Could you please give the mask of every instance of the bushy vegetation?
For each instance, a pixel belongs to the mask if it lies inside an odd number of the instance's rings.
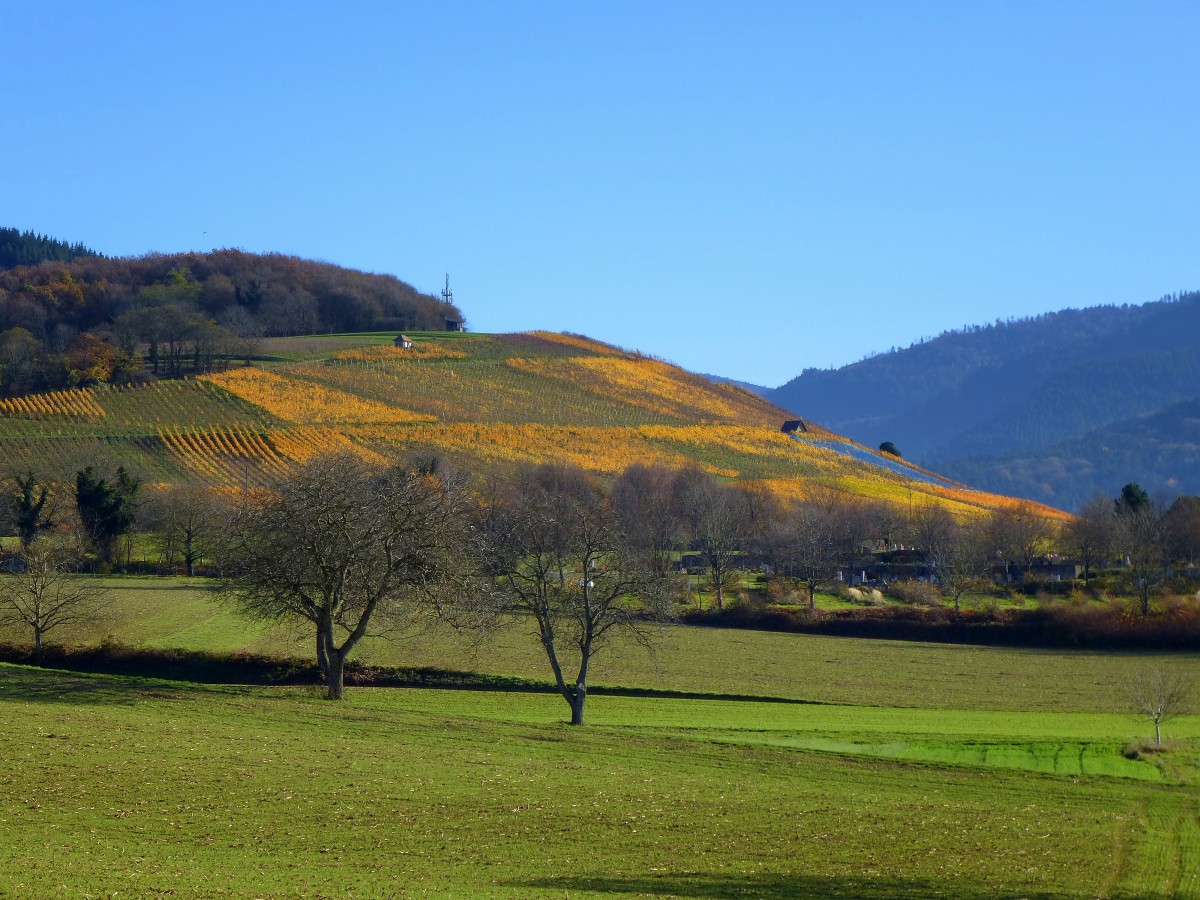
[[[63,251],[70,258],[58,259],[46,248],[49,260],[0,271],[0,390],[11,396],[102,383],[126,384],[152,376],[173,377],[223,368],[234,358],[250,359],[268,336],[350,331],[443,329],[446,317],[462,321],[461,311],[391,276],[364,273],[279,254],[258,255],[235,250],[112,259]]]

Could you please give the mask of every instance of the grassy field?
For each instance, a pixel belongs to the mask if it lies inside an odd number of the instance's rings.
[[[868,640],[754,631],[668,626],[659,630],[652,654],[637,644],[617,642],[604,650],[592,665],[594,684],[886,707],[1114,714],[1122,709],[1121,684],[1135,670],[1152,665],[1200,673],[1200,655],[1047,650]],[[310,630],[248,622],[220,603],[205,579],[112,576],[98,579],[111,595],[106,613],[99,621],[51,633],[50,642],[95,645],[108,638],[137,646],[230,652],[241,651],[308,657],[313,653]],[[421,626],[405,639],[367,637],[355,657],[370,664],[442,668],[551,681],[544,657],[528,626],[516,620],[480,646],[444,627]],[[20,630],[0,628],[0,640],[29,640]],[[1129,718],[1131,738],[1139,727]]]
[[[343,705],[320,700],[316,689],[209,686],[0,666],[0,844],[0,896],[455,896],[502,897],[1151,897],[1200,896],[1200,715],[1183,716],[1167,724],[1168,751],[1126,758],[1125,749],[1150,734],[1150,724],[1121,708],[1120,680],[1147,664],[1199,671],[1200,655],[1107,654],[1012,650],[675,627],[663,629],[653,658],[638,647],[616,646],[598,659],[598,683],[787,700],[592,695],[586,728],[570,729],[563,701],[547,693],[352,688]],[[214,600],[202,581],[112,577],[113,604],[104,623],[61,636],[83,642],[115,639],[147,646],[308,653],[308,635],[247,624]],[[517,621],[477,650],[443,630],[429,629],[405,643],[368,641],[362,657],[378,663],[436,666],[549,680],[539,649]]]
[[[0,837],[9,852],[0,857],[0,886],[11,896],[184,896],[775,897],[1193,897],[1200,889],[1200,838],[1196,790],[1142,762],[1143,770],[1055,769],[948,760],[990,734],[991,746],[1060,747],[1058,754],[1084,760],[1105,743],[1069,735],[1107,728],[1099,719],[937,711],[918,716],[850,707],[595,697],[593,725],[579,730],[554,723],[562,711],[545,695],[362,689],[336,707],[301,689],[218,688],[0,667]],[[845,752],[841,743],[890,742],[917,729],[940,735],[937,757],[921,761]]]

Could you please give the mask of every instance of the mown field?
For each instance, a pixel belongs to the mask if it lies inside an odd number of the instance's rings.
[[[1200,715],[1168,723],[1169,751],[1128,759],[1124,750],[1150,734],[1150,724],[1123,709],[1119,683],[1129,672],[1152,665],[1200,672],[1200,655],[1101,654],[929,645],[675,627],[663,629],[654,658],[637,647],[618,647],[598,659],[597,683],[794,701],[593,695],[585,728],[567,727],[565,703],[548,693],[351,688],[346,702],[333,705],[308,688],[209,686],[0,666],[0,843],[0,894],[15,896],[358,896],[991,897],[1200,896]],[[154,646],[307,652],[307,636],[247,624],[211,600],[201,581],[110,578],[115,601],[105,624],[65,636],[80,642],[108,638]],[[399,644],[376,639],[364,648],[367,660],[549,679],[532,639],[516,621],[478,651],[444,630],[428,629]]]

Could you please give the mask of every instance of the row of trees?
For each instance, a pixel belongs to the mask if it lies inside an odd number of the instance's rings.
[[[106,570],[125,557],[137,523],[146,526],[168,560],[179,559],[190,576],[203,558],[216,558],[222,528],[228,523],[231,507],[208,489],[194,485],[182,485],[147,501],[142,496],[140,482],[120,467],[112,478],[89,466],[78,471],[70,485],[44,483],[30,472],[9,479],[0,517],[18,541],[18,550],[4,557],[4,575],[0,577],[0,625],[28,629],[33,638],[34,658],[40,662],[44,635],[73,622],[94,620],[105,605],[105,593],[93,580],[76,574],[88,568]]]
[[[20,266],[31,266],[50,261],[65,261],[82,256],[94,257],[101,255],[80,243],[71,244],[29,230],[21,231],[15,228],[0,227],[0,269],[14,268]]]
[[[1117,557],[1129,571],[1144,614],[1149,612],[1150,599],[1155,589],[1175,567],[1194,568],[1200,560],[1200,497],[1186,495],[1176,498],[1171,504],[1151,499],[1145,490],[1135,483],[1128,483],[1115,500],[1098,496],[1085,505],[1078,516],[1065,527],[1064,545],[1083,567],[1085,582],[1094,567],[1105,565]]]
[[[612,634],[622,630],[646,641],[650,623],[666,620],[688,592],[687,576],[676,570],[680,554],[704,568],[719,608],[750,557],[778,579],[804,590],[812,606],[817,591],[857,570],[868,547],[919,546],[924,564],[956,609],[968,588],[1008,566],[1027,567],[1048,550],[1054,537],[1045,519],[1019,509],[960,523],[939,507],[905,515],[889,504],[860,502],[833,492],[809,502],[785,504],[769,492],[720,482],[699,469],[633,464],[606,490],[583,470],[563,465],[525,466],[507,481],[480,483],[438,461],[380,467],[348,455],[317,458],[266,489],[245,492],[236,502],[202,487],[179,486],[142,505],[140,485],[121,470],[111,479],[88,467],[75,473],[72,510],[59,501],[65,497],[27,473],[10,481],[7,503],[10,525],[21,541],[24,571],[68,568],[63,541],[46,541],[46,534],[69,519],[75,523],[76,555],[85,548],[99,561],[112,561],[141,511],[164,554],[181,561],[190,575],[203,558],[217,561],[238,607],[254,617],[300,620],[312,628],[315,661],[325,675],[329,697],[342,697],[346,661],[369,630],[403,629],[427,612],[481,633],[514,616],[530,624],[575,722],[583,722],[591,660]],[[1181,521],[1191,502],[1178,502],[1163,513],[1131,489],[1100,516],[1073,521],[1059,538],[1069,544],[1087,541],[1093,566],[1102,544],[1088,525],[1131,536],[1144,515],[1154,521]],[[24,612],[18,618],[34,629],[37,645],[58,620]],[[1130,550],[1130,571],[1141,572],[1135,551]],[[1128,537],[1104,547],[1133,547]]]

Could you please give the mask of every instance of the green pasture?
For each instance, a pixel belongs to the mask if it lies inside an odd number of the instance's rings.
[[[0,666],[0,842],[0,889],[10,896],[493,897],[1168,897],[1200,894],[1200,831],[1196,788],[1168,774],[972,765],[844,752],[837,741],[901,741],[915,730],[935,728],[944,747],[970,748],[992,729],[1022,732],[1009,746],[1052,743],[1044,735],[1111,728],[1102,717],[1053,719],[1032,715],[931,711],[912,716],[855,707],[595,697],[592,725],[578,730],[562,724],[553,696],[360,688],[336,706],[303,689],[211,687]]]
[[[1200,672],[1200,655],[1070,653],[847,639],[671,626],[660,630],[653,655],[629,643],[610,647],[596,660],[595,683],[653,689],[660,696],[591,695],[585,728],[569,728],[566,704],[553,693],[351,687],[342,705],[320,700],[317,688],[207,686],[0,665],[0,843],[0,895],[311,897],[991,897],[1200,896],[1200,715],[1169,721],[1165,752],[1125,754],[1150,735],[1150,723],[1123,710],[1119,682],[1149,664]],[[116,640],[141,646],[309,654],[312,637],[304,630],[248,623],[220,603],[203,579],[99,578],[112,598],[104,620],[57,637],[73,642]],[[366,662],[457,669],[550,681],[527,624],[514,619],[481,646],[431,624],[411,623],[406,640],[371,638],[360,655]]]
[[[1072,713],[1114,713],[1122,711],[1121,682],[1138,669],[1151,664],[1200,674],[1200,655],[1047,650],[855,639],[742,630],[665,626],[656,632],[652,653],[633,642],[615,642],[594,659],[593,683],[680,692],[783,698],[861,706]],[[244,651],[306,657],[313,652],[309,629],[249,622],[220,602],[211,581],[200,579],[114,576],[96,579],[108,591],[109,605],[98,621],[54,632],[47,638],[52,643],[97,644],[106,639],[138,646],[227,652]],[[388,635],[367,637],[356,657],[370,664],[428,667],[551,680],[545,658],[526,621],[514,620],[480,644],[476,639],[419,619]],[[21,631],[0,628],[0,640],[28,640]],[[1132,718],[1129,737],[1140,732]]]

